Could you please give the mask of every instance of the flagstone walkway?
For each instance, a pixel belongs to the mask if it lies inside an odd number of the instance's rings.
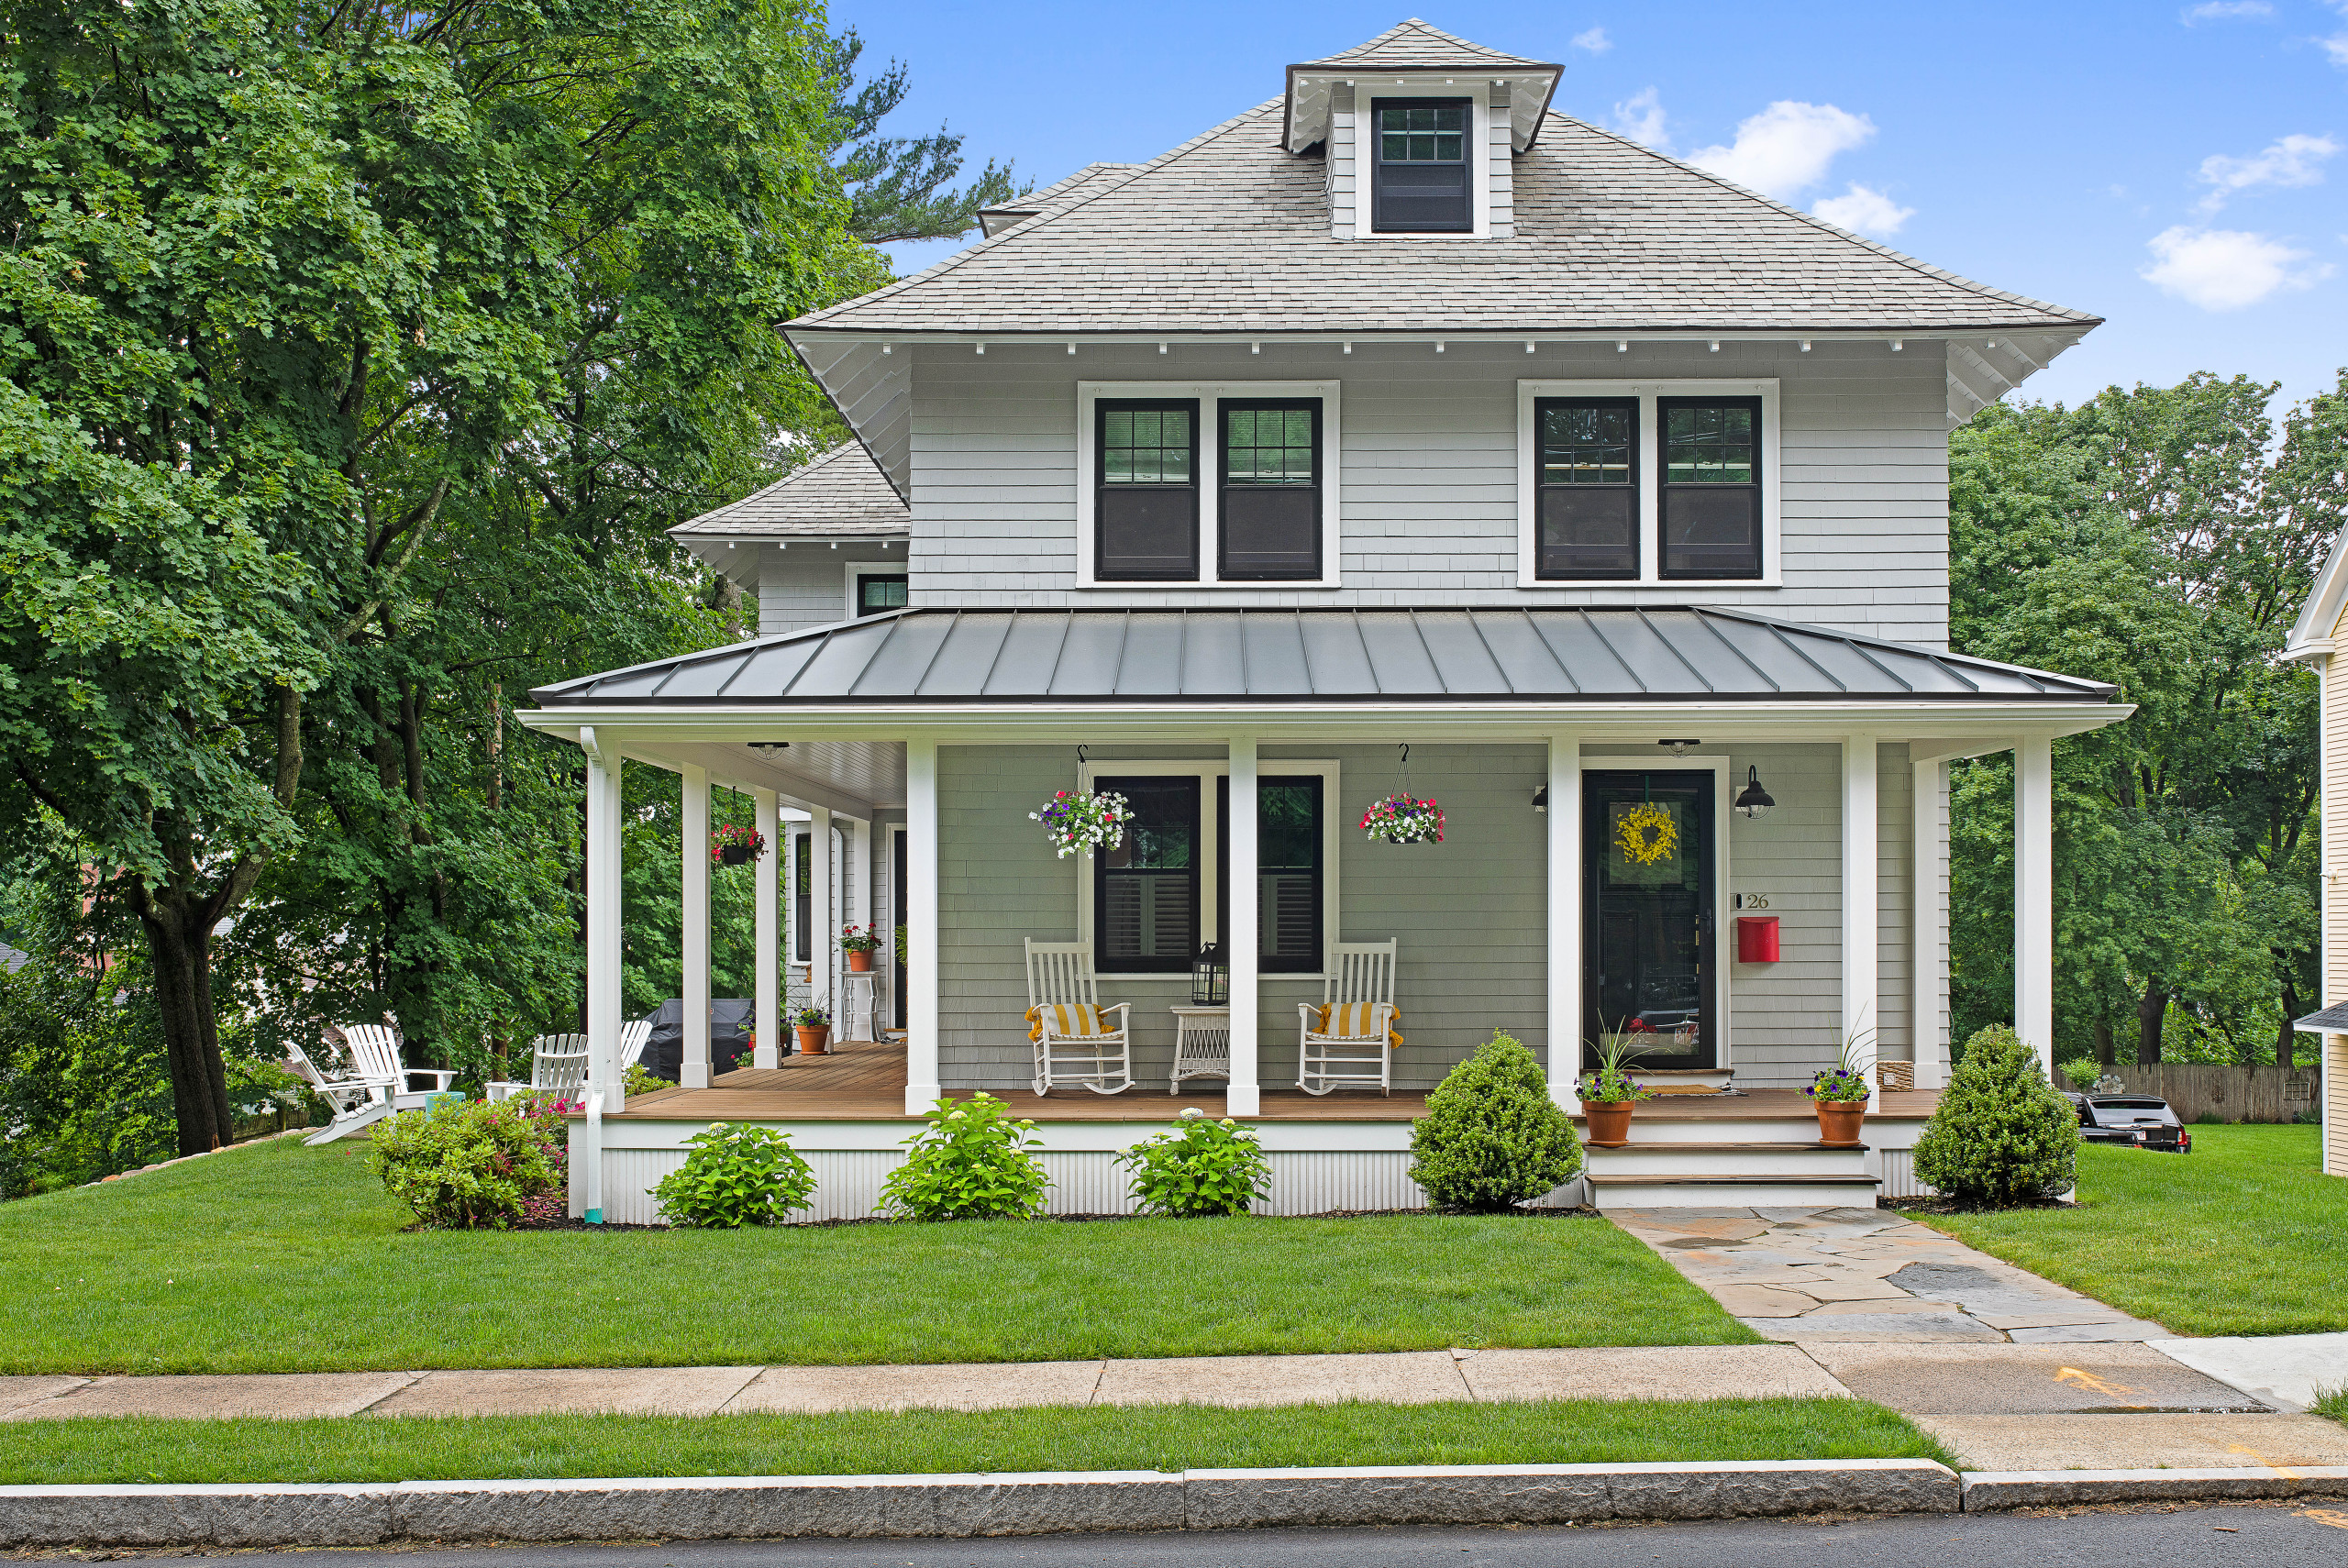
[[[2039,1343],[2145,1341],[2171,1338],[2169,1331],[1990,1256],[1892,1210],[1871,1209],[1746,1209],[1613,1210],[1606,1217],[1655,1250],[1747,1325],[1767,1339],[1798,1342]]]

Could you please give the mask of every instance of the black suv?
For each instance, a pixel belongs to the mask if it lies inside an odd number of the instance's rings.
[[[2121,1094],[2088,1096],[2066,1091],[2065,1098],[2071,1101],[2079,1118],[2081,1141],[2123,1144],[2181,1154],[2191,1153],[2191,1136],[2166,1101],[2153,1096]]]

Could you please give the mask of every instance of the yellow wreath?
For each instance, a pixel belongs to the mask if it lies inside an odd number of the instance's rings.
[[[1617,844],[1626,858],[1641,866],[1653,866],[1671,856],[1677,845],[1677,829],[1669,814],[1661,806],[1644,801],[1624,811],[1618,820]]]

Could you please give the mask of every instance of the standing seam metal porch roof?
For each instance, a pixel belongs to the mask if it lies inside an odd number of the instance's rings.
[[[540,707],[939,705],[982,703],[1475,701],[2107,701],[2113,686],[1719,608],[911,610],[740,644],[535,689]]]

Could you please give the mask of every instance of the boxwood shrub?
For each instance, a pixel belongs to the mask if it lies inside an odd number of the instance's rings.
[[[1413,1124],[1412,1145],[1415,1157],[1410,1174],[1437,1208],[1494,1212],[1544,1196],[1574,1176],[1582,1168],[1583,1151],[1570,1119],[1551,1099],[1545,1076],[1534,1052],[1511,1035],[1500,1033],[1452,1069],[1429,1096],[1426,1115]]]
[[[2077,1111],[2049,1082],[2035,1053],[2009,1026],[1994,1025],[1979,1031],[1965,1043],[1962,1058],[1915,1148],[1912,1160],[1917,1177],[1948,1198],[1967,1205],[2004,1206],[2057,1197],[2074,1187],[2079,1135]]]

